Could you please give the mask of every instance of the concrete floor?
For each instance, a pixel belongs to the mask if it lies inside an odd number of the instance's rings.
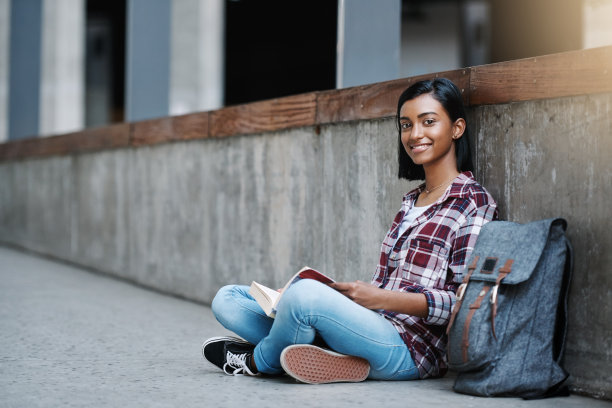
[[[204,338],[227,333],[215,320],[208,307],[154,292],[68,265],[0,246],[0,407],[54,407],[58,406],[93,407],[190,407],[315,406],[353,407],[357,406],[388,407],[497,407],[612,407],[612,403],[579,396],[532,401],[478,398],[452,392],[452,378],[409,382],[384,382],[368,381],[359,384],[307,385],[299,384],[286,377],[278,378],[231,377],[206,364],[201,357],[200,347]]]

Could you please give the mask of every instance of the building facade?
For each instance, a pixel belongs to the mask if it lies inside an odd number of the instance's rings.
[[[612,15],[612,0],[438,0],[425,2],[416,0],[388,0],[377,2],[366,0],[323,0],[297,4],[276,0],[0,0],[0,141],[54,135],[106,124],[216,109],[223,106],[311,91],[347,87],[505,60],[612,44],[612,30],[607,22]]]

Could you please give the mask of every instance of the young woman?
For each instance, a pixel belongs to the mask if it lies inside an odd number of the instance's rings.
[[[280,374],[284,372],[303,382],[320,383],[343,381],[361,381],[367,378],[386,380],[410,380],[444,375],[447,369],[445,353],[447,339],[445,334],[461,275],[482,226],[497,217],[496,204],[490,194],[473,179],[465,113],[460,90],[447,78],[415,83],[403,92],[398,100],[397,121],[399,129],[399,177],[411,180],[426,180],[422,185],[405,195],[400,209],[383,241],[379,264],[371,282],[340,282],[328,285],[311,280],[303,280],[291,286],[283,296],[275,319],[268,318],[248,292],[249,287],[233,285],[221,288],[212,302],[213,313],[221,324],[242,338],[220,337],[209,339],[203,344],[203,356],[228,374]]]

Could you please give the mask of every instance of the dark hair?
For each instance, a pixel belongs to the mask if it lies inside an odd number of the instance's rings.
[[[462,137],[455,141],[455,150],[457,162],[457,170],[461,172],[466,171],[473,171],[473,166],[469,142],[469,135],[467,125],[467,121],[461,93],[455,84],[451,81],[445,78],[438,78],[431,80],[426,80],[415,83],[405,90],[400,96],[398,100],[396,122],[399,134],[398,143],[398,160],[399,166],[398,177],[410,180],[421,180],[425,179],[425,173],[422,165],[416,165],[407,154],[401,140],[401,128],[399,120],[401,108],[406,101],[411,100],[423,94],[431,94],[433,98],[441,104],[453,122],[460,118],[466,119],[466,127]]]

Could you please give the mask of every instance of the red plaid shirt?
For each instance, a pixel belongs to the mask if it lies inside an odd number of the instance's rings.
[[[471,172],[464,172],[457,177],[439,200],[418,217],[405,233],[398,237],[398,229],[405,214],[412,208],[424,186],[423,185],[405,195],[402,206],[382,244],[380,261],[371,283],[383,289],[426,294],[429,310],[427,319],[383,310],[379,312],[392,322],[409,348],[421,378],[441,376],[446,373],[447,367],[445,351],[447,340],[445,332],[455,300],[455,292],[462,279],[462,271],[474,246],[480,230],[485,223],[497,218],[496,203],[489,193],[475,181]]]

